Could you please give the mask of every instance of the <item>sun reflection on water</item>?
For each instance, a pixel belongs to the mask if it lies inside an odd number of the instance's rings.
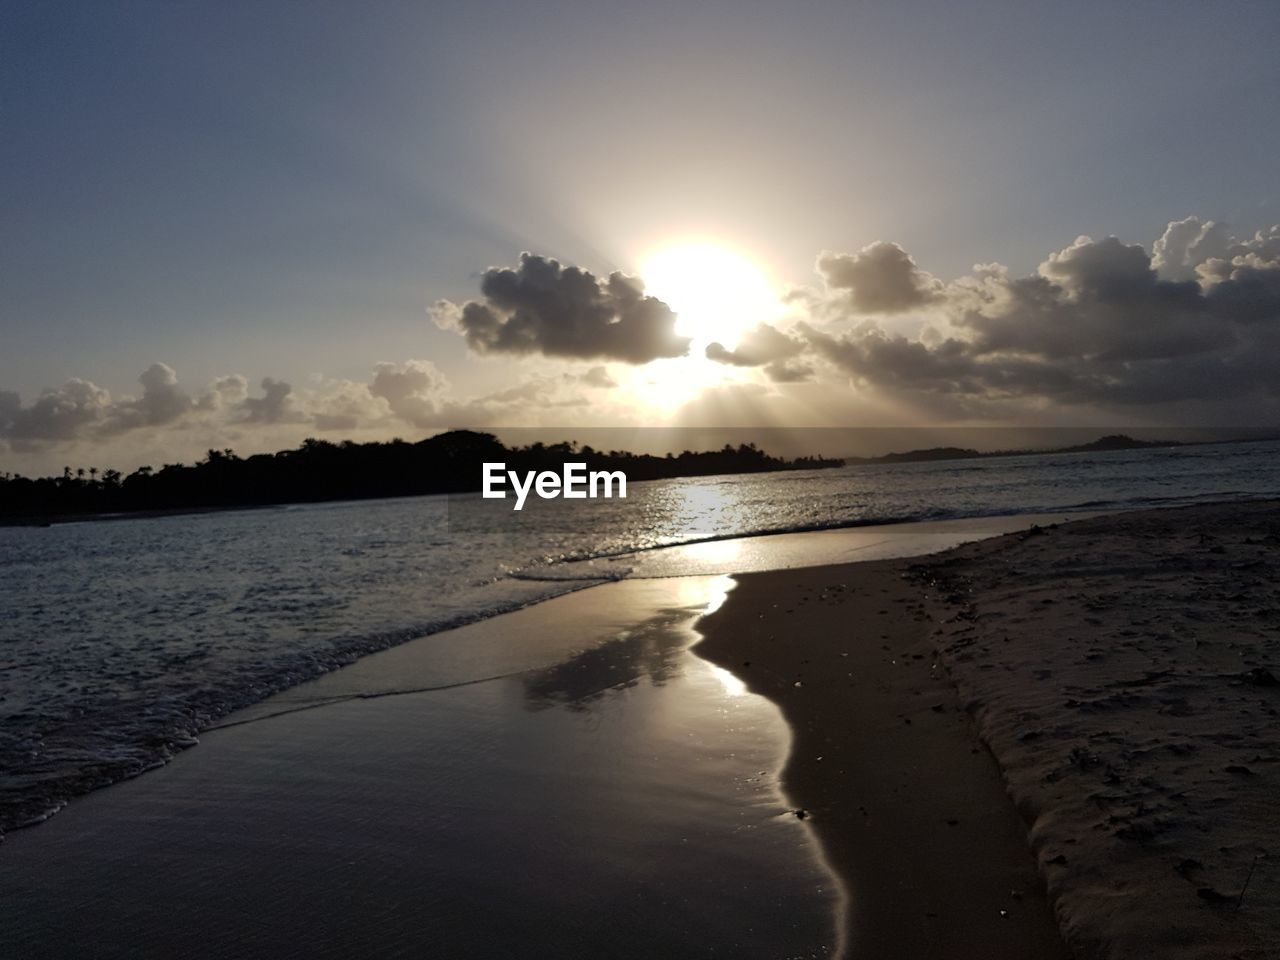
[[[703,617],[709,615],[720,609],[726,601],[731,590],[735,587],[736,583],[732,576],[726,574],[715,577],[708,585],[708,600],[702,613]],[[710,547],[724,545],[732,548],[728,556],[716,558],[720,559],[730,559],[739,547],[732,541],[722,541],[715,543],[701,545]]]
[[[745,696],[747,690],[745,683],[729,671],[717,666],[708,664],[713,676],[722,686],[726,695],[733,697]]]

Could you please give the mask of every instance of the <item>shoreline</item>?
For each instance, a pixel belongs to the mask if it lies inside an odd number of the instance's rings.
[[[812,821],[830,860],[851,884],[860,956],[1052,956],[1043,949],[1001,954],[978,919],[993,908],[1001,883],[983,888],[968,864],[1030,868],[1041,898],[1046,890],[1066,944],[1078,957],[1266,960],[1280,938],[1280,645],[1280,501],[1270,500],[1118,513],[971,543],[917,559],[743,575],[727,603],[698,626],[706,638],[696,651],[740,676],[783,708],[796,738],[784,781],[799,803],[814,805]],[[992,829],[948,813],[949,830],[936,828],[941,809],[977,794],[953,790],[963,750],[936,755],[949,736],[953,745],[973,738],[998,786],[969,816],[1000,808],[1013,817],[1017,842],[974,855]],[[941,900],[955,895],[952,933],[968,940],[904,945],[901,936],[921,937],[920,887]],[[935,868],[941,864],[976,881],[957,893]]]
[[[831,531],[779,536],[774,560],[791,556],[781,544],[814,537],[818,564],[739,574],[726,604],[700,621],[695,655],[724,668],[781,708],[793,737],[782,786],[822,844],[824,860],[848,888],[846,928],[856,957],[1039,957],[1076,956],[1263,959],[1280,926],[1276,773],[1280,762],[1274,673],[1280,673],[1280,593],[1272,576],[1280,534],[1280,501],[1248,501],[1110,514],[967,543],[944,552],[903,556],[937,534],[879,542]],[[263,748],[299,711],[320,715],[344,702],[368,702],[375,718],[400,697],[518,676],[565,654],[585,622],[627,631],[628,611],[608,609],[611,591],[676,591],[699,578],[656,575],[576,592],[384,650],[230,716],[252,750]],[[158,772],[82,796],[40,829],[15,832],[0,856],[61,848],[94,827],[95,811],[153,804],[174,771],[208,771],[214,755],[189,750]],[[439,643],[464,631],[499,638],[516,616],[539,630],[521,634],[520,657],[477,676],[473,652],[458,653],[456,675],[439,676]],[[598,690],[626,689],[607,669],[592,680]],[[883,558],[833,565],[830,558],[876,555]],[[177,828],[158,807],[150,826]],[[426,666],[440,684],[412,685]],[[760,551],[727,562],[760,563]],[[361,849],[358,827],[344,849]]]
[[[276,675],[258,681],[262,694],[248,700],[234,691],[222,699],[233,708],[211,711],[206,701],[190,705],[192,710],[162,729],[158,727],[137,756],[114,756],[67,771],[41,772],[40,793],[13,791],[0,818],[0,838],[15,831],[42,826],[72,799],[152,771],[190,750],[204,733],[240,713],[312,679],[340,671],[380,651],[444,635],[468,624],[481,623],[544,603],[559,596],[614,581],[730,573],[748,570],[816,565],[877,557],[925,554],[982,536],[1062,519],[1062,513],[1013,515],[893,524],[879,524],[699,541],[589,560],[558,563],[547,569],[570,576],[511,577],[528,585],[542,584],[549,595],[502,604],[499,612],[468,613],[426,631],[401,630],[382,633],[368,641],[355,636],[350,645],[338,645],[322,656],[295,660],[283,681]],[[47,748],[56,738],[43,732]]]
[[[725,604],[696,625],[703,638],[693,652],[742,678],[748,688],[778,704],[792,731],[792,748],[782,775],[783,786],[821,841],[827,862],[846,884],[848,956],[866,960],[949,958],[953,960],[1065,960],[1071,956],[1061,941],[1019,819],[991,756],[980,746],[950,684],[939,672],[919,590],[901,577],[907,560],[896,559],[740,575]]]
[[[724,577],[693,577],[608,584],[380,652],[240,713],[201,744],[155,772],[79,798],[40,829],[15,832],[0,849],[0,925],[7,946],[30,958],[162,958],[417,956],[424,949],[463,959],[519,954],[537,960],[604,955],[632,960],[707,956],[830,958],[839,947],[839,890],[807,826],[789,815],[774,772],[784,759],[790,733],[778,711],[691,652],[694,619],[722,596]]]

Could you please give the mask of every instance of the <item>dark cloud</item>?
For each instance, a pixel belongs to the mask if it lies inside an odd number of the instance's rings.
[[[898,335],[889,335],[877,327],[863,327],[850,334],[835,336],[820,331],[803,323],[800,329],[818,355],[863,382],[884,385],[904,385],[941,392],[973,392],[979,388],[974,362],[967,344],[951,338],[933,346]]]
[[[22,408],[20,394],[15,391],[0,390],[0,436],[7,436],[11,431],[11,425],[19,415]]]
[[[1202,264],[1198,268],[1202,281],[1207,287],[1206,299],[1213,312],[1224,319],[1248,323],[1274,323],[1280,314],[1280,252],[1268,261],[1263,254],[1252,252],[1235,256],[1231,260],[1215,259]]]
[[[793,383],[811,380],[815,373],[814,367],[810,363],[797,359],[774,361],[764,366],[764,372],[771,381],[778,383]]]
[[[1195,275],[1199,280],[1162,278],[1153,259],[1141,246],[1126,245],[1114,238],[1094,241],[1084,237],[1046,259],[1035,276],[1011,279],[1003,268],[990,264],[947,286],[934,305],[947,322],[946,334],[933,330],[912,339],[869,322],[839,336],[809,324],[799,328],[811,351],[868,388],[949,396],[961,400],[1027,400],[1037,403],[1137,406],[1171,402],[1280,397],[1280,367],[1270,361],[1280,343],[1280,231],[1272,230],[1244,242],[1230,241],[1216,227],[1181,221],[1166,230],[1160,254],[1175,276]],[[1199,251],[1227,252],[1231,256],[1192,263]]]
[[[741,367],[763,367],[767,377],[776,382],[796,382],[809,379],[813,373],[811,365],[795,359],[805,348],[805,342],[782,332],[763,321],[744,333],[735,349],[730,350],[717,342],[709,344],[705,352],[707,358],[716,362]]]
[[[825,252],[818,257],[817,269],[828,290],[843,293],[847,304],[855,313],[898,313],[920,307],[936,301],[941,294],[941,283],[918,267],[906,251],[895,243],[879,241],[867,246],[855,254]]]
[[[644,295],[641,281],[616,272],[603,281],[576,267],[564,267],[555,260],[523,252],[518,268],[489,268],[481,278],[482,301],[470,301],[460,306],[442,300],[433,310],[438,324],[461,331],[471,349],[483,354],[531,354],[582,359],[605,359],[637,364],[685,354],[690,340],[674,334],[675,315],[661,300]]]
[[[1126,246],[1113,237],[1095,242],[1082,236],[1069,247],[1050,256],[1036,276],[1014,280],[998,274],[987,274],[986,299],[963,311],[953,322],[974,334],[976,347],[980,352],[1015,351],[1066,361],[1083,356],[1103,363],[1165,358],[1229,346],[1235,335],[1229,326],[1214,322],[1198,283],[1159,280],[1142,246]],[[964,301],[953,291],[953,303]]]
[[[1051,254],[1041,266],[1040,273],[1078,298],[1085,297],[1097,300],[1125,301],[1144,296],[1156,284],[1156,273],[1146,252],[1141,245],[1126,245],[1113,236],[1096,242],[1082,235],[1067,249]],[[1177,289],[1195,289],[1192,284]]]
[[[738,366],[760,366],[775,360],[786,359],[796,356],[804,349],[804,343],[780,331],[771,325],[763,322],[751,328],[742,335],[736,348],[730,351],[718,342],[710,344],[706,349],[707,358],[717,362]]]

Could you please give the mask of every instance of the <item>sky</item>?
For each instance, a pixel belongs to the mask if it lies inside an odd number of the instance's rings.
[[[245,453],[294,445],[303,438],[416,439],[449,427],[616,425],[847,426],[932,424],[1280,425],[1280,238],[1278,5],[1267,2],[992,3],[408,3],[0,3],[0,470],[45,473],[68,463],[120,467],[194,459],[211,446]]]

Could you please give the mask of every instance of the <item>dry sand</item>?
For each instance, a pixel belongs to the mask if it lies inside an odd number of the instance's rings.
[[[1280,688],[1280,592],[1275,575],[1280,553],[1280,505],[1273,501],[1133,513],[1069,524],[1042,533],[965,546],[925,565],[937,588],[935,614],[946,621],[935,639],[1025,818],[1067,938],[1082,958],[1259,958],[1280,956]]]
[[[724,609],[702,623],[710,638],[697,651],[747,678],[753,688],[780,703],[797,736],[784,778],[793,800],[807,808],[832,864],[852,886],[853,957],[1052,957],[1064,951],[1044,942],[1045,907],[1028,844],[1069,948],[1077,958],[1266,958],[1280,956],[1280,644],[1280,504],[1269,502],[1152,511],[1103,517],[970,544],[930,558],[744,576]],[[999,766],[969,747],[975,733]]]

